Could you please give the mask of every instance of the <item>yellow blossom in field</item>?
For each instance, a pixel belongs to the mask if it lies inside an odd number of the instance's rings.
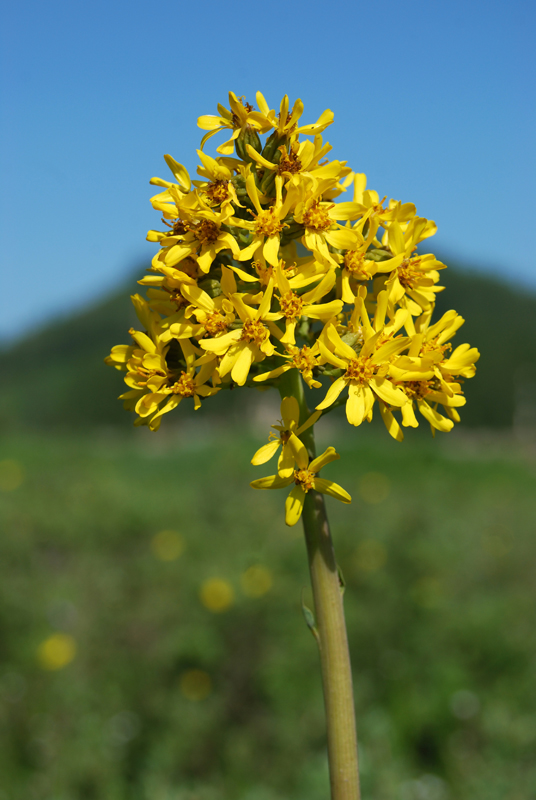
[[[37,657],[40,664],[44,669],[52,671],[58,670],[63,668],[73,661],[75,657],[77,648],[75,639],[70,635],[65,633],[55,633],[50,636],[41,643],[37,652]]]
[[[272,426],[278,435],[270,433],[270,441],[256,452],[251,460],[252,465],[260,465],[270,460],[281,447],[281,452],[278,462],[278,474],[282,477],[287,477],[292,474],[295,463],[295,457],[294,452],[302,447],[299,437],[302,432],[306,430],[317,421],[322,412],[314,412],[303,425],[299,425],[300,408],[295,397],[284,397],[281,403],[281,419],[279,423]]]
[[[297,466],[289,477],[274,475],[255,480],[250,484],[255,489],[276,489],[288,487],[293,483],[295,484],[287,498],[285,506],[285,521],[288,526],[292,526],[296,524],[301,516],[306,495],[310,490],[329,495],[345,503],[351,503],[351,497],[341,486],[329,480],[318,477],[317,473],[327,464],[340,458],[333,447],[328,447],[324,453],[311,461],[304,445],[298,440],[292,440],[290,443]]]
[[[210,578],[203,582],[200,588],[199,596],[202,604],[210,611],[214,613],[222,613],[226,611],[233,605],[235,597],[233,588],[229,582],[220,578]]]

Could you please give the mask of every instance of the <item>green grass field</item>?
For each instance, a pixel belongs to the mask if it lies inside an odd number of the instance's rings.
[[[248,481],[273,471],[250,466],[251,455],[264,440],[202,427],[196,432],[91,433],[86,436],[4,435],[0,446],[0,800],[327,800],[328,792],[322,697],[316,645],[302,618],[301,597],[309,579],[301,530],[284,527],[284,492],[255,492]],[[382,431],[335,432],[334,441],[343,457],[325,470],[354,496],[351,507],[327,500],[337,552],[346,583],[345,601],[354,672],[364,800],[528,800],[536,797],[536,697],[535,462],[503,444],[493,449],[468,446],[464,439],[418,437],[399,446]]]

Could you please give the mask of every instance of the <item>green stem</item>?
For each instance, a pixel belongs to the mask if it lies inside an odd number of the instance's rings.
[[[302,516],[312,585],[320,656],[326,716],[328,751],[332,800],[359,800],[360,796],[355,715],[351,668],[340,581],[323,495],[310,490],[306,497]],[[300,425],[308,418],[309,412],[305,399],[301,377],[297,370],[289,370],[283,377],[288,378],[280,384],[281,396],[295,396],[300,406]],[[312,426],[299,437],[308,448],[311,459],[315,454],[314,432]]]

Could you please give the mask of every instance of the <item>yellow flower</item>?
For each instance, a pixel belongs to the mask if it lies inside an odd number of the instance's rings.
[[[390,371],[393,378],[408,397],[409,401],[402,409],[402,424],[406,427],[417,427],[418,423],[414,412],[415,405],[434,430],[450,431],[455,423],[461,420],[456,409],[466,404],[460,383],[455,380],[453,376],[472,377],[476,370],[475,363],[480,357],[479,351],[467,344],[459,345],[449,357],[445,356],[452,348],[448,341],[465,321],[454,311],[448,311],[435,325],[429,326],[430,313],[422,315],[416,322],[416,331],[406,357],[394,362]],[[438,404],[442,406],[449,417],[444,416],[437,411]]]
[[[398,222],[392,222],[382,240],[382,246],[387,246],[394,257],[377,263],[377,273],[391,272],[388,281],[390,302],[394,304],[399,303],[414,315],[421,314],[423,310],[431,309],[436,300],[436,294],[445,288],[434,285],[439,281],[439,270],[446,267],[431,254],[413,255],[423,231],[427,230],[426,225],[429,221],[422,218],[414,218],[404,232]]]
[[[240,133],[248,128],[264,133],[274,125],[261,113],[254,111],[253,106],[245,102],[245,98],[237,98],[233,92],[229,92],[229,100],[230,110],[218,104],[219,116],[211,115],[204,115],[199,117],[197,123],[200,128],[209,131],[203,138],[201,142],[201,150],[207,140],[221,130],[228,129],[233,131],[231,138],[217,148],[217,152],[226,155],[232,154],[235,140],[239,137]]]
[[[210,387],[205,384],[213,376],[216,366],[216,360],[208,361],[202,364],[198,372],[196,372],[196,364],[197,354],[193,345],[187,340],[179,340],[186,362],[186,370],[169,371],[165,379],[160,376],[147,380],[147,387],[150,391],[139,398],[136,403],[135,409],[141,420],[147,417],[147,424],[151,430],[155,430],[159,427],[162,415],[176,408],[184,398],[193,398],[195,411],[201,407],[201,397],[207,397],[213,395],[219,391],[218,387]]]
[[[218,371],[221,379],[230,373],[233,381],[241,386],[245,384],[251,367],[254,362],[262,361],[265,357],[273,355],[275,348],[270,339],[270,333],[280,338],[282,334],[273,321],[281,318],[282,314],[269,312],[273,291],[273,282],[271,279],[257,310],[246,304],[239,293],[232,295],[232,301],[242,323],[242,327],[228,332],[216,338],[201,340],[200,347],[207,351],[223,357],[219,366]]]
[[[169,326],[160,337],[160,341],[168,341],[172,338],[180,339],[199,338],[206,336],[218,337],[226,333],[235,321],[235,310],[230,296],[237,291],[236,283],[230,269],[222,266],[222,277],[220,283],[222,294],[212,298],[198,285],[182,285],[182,295],[187,305],[183,313],[176,319],[176,315],[168,320]]]
[[[236,206],[242,207],[237,196],[235,187],[232,181],[233,173],[231,168],[225,164],[225,161],[230,162],[234,160],[221,158],[215,159],[206,154],[201,150],[197,150],[198,155],[203,165],[197,169],[198,174],[209,179],[209,182],[205,182],[193,181],[194,185],[198,188],[198,193],[209,206],[217,206],[230,201]]]
[[[386,198],[380,199],[376,191],[366,189],[366,174],[358,173],[354,177],[354,202],[358,207],[358,215],[367,221],[372,236],[375,236],[380,227],[388,227],[392,221],[405,222],[413,218],[416,212],[415,204],[409,203],[403,204],[399,201],[391,201],[386,209],[383,204]]]
[[[333,289],[336,279],[334,270],[328,272],[314,289],[301,295],[294,291],[289,280],[278,262],[275,272],[277,287],[279,291],[278,301],[286,326],[285,332],[281,339],[282,344],[295,344],[295,328],[302,316],[326,322],[339,314],[343,306],[342,300],[333,300],[328,303],[318,303],[318,301]]]
[[[359,426],[365,419],[372,419],[372,410],[376,397],[399,408],[408,401],[402,390],[393,386],[388,377],[392,357],[406,349],[410,341],[408,337],[393,336],[404,323],[407,313],[402,310],[388,325],[384,325],[384,311],[376,314],[373,325],[370,324],[362,293],[356,300],[356,306],[353,316],[352,326],[355,330],[359,321],[360,336],[352,332],[349,338],[352,344],[340,337],[333,323],[328,323],[318,340],[321,353],[325,361],[344,371],[334,382],[329,389],[325,398],[316,408],[322,410],[327,408],[335,402],[343,390],[348,386],[348,398],[346,404],[346,416],[351,425]],[[379,309],[384,309],[387,301],[387,293],[383,292]]]
[[[201,272],[207,273],[218,253],[225,250],[230,250],[234,258],[239,258],[240,247],[232,235],[221,227],[227,224],[233,213],[232,204],[224,204],[220,211],[215,211],[207,206],[191,210],[182,205],[176,208],[177,217],[173,224],[172,230],[169,235],[165,235],[159,240],[163,248],[153,260],[153,267],[158,268],[162,263],[166,266],[173,267],[185,259],[194,256]]]
[[[322,137],[318,134],[313,141],[307,140],[300,143],[294,142],[288,147],[284,145],[280,146],[277,151],[279,155],[275,161],[270,161],[250,145],[246,145],[246,149],[250,158],[258,164],[262,169],[277,173],[287,180],[291,185],[298,186],[300,179],[304,176],[311,178],[316,186],[319,180],[338,181],[351,173],[345,162],[333,161],[319,165],[320,160],[332,149],[330,144],[323,145]]]
[[[233,216],[229,224],[251,231],[253,235],[252,241],[237,255],[238,261],[250,260],[261,246],[263,257],[273,266],[277,266],[279,259],[280,238],[284,227],[284,220],[288,214],[294,201],[294,193],[288,191],[284,201],[282,195],[283,178],[278,175],[275,180],[276,195],[274,203],[266,208],[262,207],[261,200],[266,203],[266,198],[260,195],[255,180],[253,173],[249,172],[246,179],[246,189],[257,213],[253,215],[253,221],[243,220]]]
[[[298,121],[301,117],[304,109],[303,102],[299,99],[296,100],[291,112],[289,114],[289,99],[286,94],[281,101],[279,113],[276,116],[275,111],[270,110],[262,94],[258,91],[256,97],[260,111],[264,118],[270,121],[278,137],[289,136],[295,137],[301,133],[305,135],[314,135],[323,132],[333,121],[334,115],[329,109],[324,111],[316,122],[310,125],[297,126]]]
[[[313,252],[316,258],[333,266],[338,266],[338,262],[333,256],[329,249],[329,245],[336,249],[348,249],[354,247],[358,241],[355,232],[350,228],[342,226],[337,220],[349,220],[356,217],[356,205],[351,202],[336,203],[322,201],[323,190],[333,183],[330,181],[321,181],[315,185],[309,181],[303,181],[300,185],[301,197],[294,210],[294,220],[305,228],[302,243]]]
[[[298,438],[301,433],[313,425],[321,415],[321,411],[313,413],[303,425],[299,426],[300,409],[296,397],[284,397],[281,403],[281,418],[280,423],[272,426],[279,434],[270,433],[269,439],[274,439],[263,446],[256,452],[251,460],[252,465],[260,465],[270,460],[281,446],[281,453],[278,460],[278,474],[282,477],[289,477],[293,472],[295,461],[294,451],[300,449],[302,445]]]
[[[285,345],[286,353],[275,352],[273,356],[282,358],[286,360],[284,364],[272,370],[255,376],[253,380],[256,382],[261,382],[275,379],[291,369],[298,369],[309,388],[320,388],[322,384],[313,378],[313,370],[321,364],[319,347],[317,341],[312,347],[304,345],[300,348],[290,344]]]
[[[294,487],[287,498],[285,506],[285,521],[288,526],[292,526],[296,524],[301,516],[306,494],[311,490],[329,495],[345,503],[351,503],[351,496],[339,485],[331,481],[318,477],[317,473],[327,464],[332,461],[341,458],[333,447],[328,447],[324,453],[311,461],[304,445],[296,437],[296,441],[300,444],[295,444],[295,440],[289,440],[298,468],[294,470],[290,476],[284,477],[274,475],[252,481],[250,485],[257,489],[275,489],[284,488],[294,483]]]

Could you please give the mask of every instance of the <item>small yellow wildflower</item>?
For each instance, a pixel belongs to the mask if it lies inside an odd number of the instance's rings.
[[[63,668],[73,661],[76,654],[77,647],[74,638],[68,634],[62,633],[57,633],[50,636],[41,643],[37,652],[38,661],[43,668],[52,671],[58,670]]]
[[[204,581],[200,589],[200,599],[202,604],[210,611],[214,613],[222,613],[228,610],[234,602],[234,591],[231,585],[226,580],[219,578],[212,578]]]
[[[278,474],[283,478],[292,475],[295,462],[295,451],[303,446],[298,437],[304,431],[313,425],[320,416],[322,412],[314,412],[303,425],[299,426],[300,409],[295,397],[284,397],[281,403],[281,422],[271,427],[278,432],[278,436],[270,432],[270,441],[256,452],[251,460],[252,465],[260,465],[270,460],[281,446],[281,452],[278,462]]]
[[[289,445],[293,448],[294,457],[298,466],[288,478],[275,475],[255,480],[250,485],[257,489],[277,489],[287,487],[294,483],[294,487],[287,498],[285,506],[285,521],[288,526],[296,525],[301,516],[306,494],[311,490],[329,495],[345,503],[351,503],[351,497],[342,487],[332,481],[317,477],[317,473],[327,464],[340,458],[333,447],[328,447],[324,453],[311,461],[304,445],[298,440],[299,445],[292,440]]]

